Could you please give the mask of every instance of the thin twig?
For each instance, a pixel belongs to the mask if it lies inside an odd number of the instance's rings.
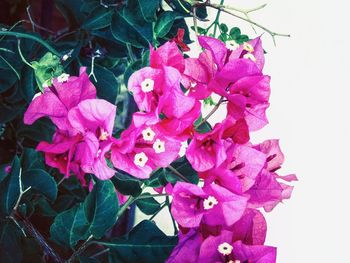
[[[149,220],[153,220],[158,214],[166,205],[166,203],[163,203],[160,207],[149,219]]]
[[[194,127],[197,128],[201,126],[203,124],[217,111],[224,99],[224,97],[221,97],[219,101],[218,102],[209,113],[205,118],[203,118],[201,122]]]
[[[27,14],[31,25],[32,25],[32,29],[34,33],[35,32],[35,28],[37,28],[45,31],[51,34],[54,34],[55,32],[51,30],[41,26],[36,23],[35,22],[32,17],[30,11],[31,7],[29,4],[28,7],[26,9]]]
[[[21,41],[22,40],[18,39],[18,51],[21,58],[24,63],[33,69],[35,68],[24,58],[24,57],[22,53],[20,45]]]
[[[66,262],[69,263],[70,263],[74,262],[75,258],[79,256],[86,248],[86,247],[91,244],[89,243],[93,237],[93,235],[90,235],[86,241],[76,250]]]
[[[197,19],[196,10],[196,6],[194,6],[193,9],[193,22],[196,36],[198,39],[199,34],[198,32]]]
[[[183,181],[190,182],[188,179],[175,168],[173,166],[169,165],[167,168],[172,171],[175,175],[182,179]]]
[[[244,11],[236,8],[224,6],[216,4],[208,3],[204,3],[203,5],[214,8],[215,9],[220,10],[237,18],[245,21],[260,28],[266,32],[271,35],[272,38],[275,45],[276,45],[275,37],[278,36],[286,37],[290,37],[290,35],[288,34],[283,34],[274,32],[252,20],[248,18],[238,15],[230,10],[233,10],[237,12],[243,13],[243,14],[255,11],[260,9],[266,6],[266,5],[261,6],[257,8],[253,9],[247,11],[247,10]]]

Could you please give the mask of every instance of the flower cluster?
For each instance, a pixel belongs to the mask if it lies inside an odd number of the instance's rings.
[[[25,114],[24,122],[29,125],[39,118],[48,116],[57,127],[52,143],[42,142],[37,146],[37,150],[45,152],[46,164],[57,168],[68,177],[72,172],[85,184],[84,173],[92,173],[102,180],[111,178],[115,172],[114,167],[140,179],[147,179],[157,168],[166,167],[184,154],[200,178],[201,186],[181,181],[165,189],[172,197],[171,213],[180,227],[179,242],[167,262],[242,262],[276,262],[276,248],[265,246],[266,224],[263,214],[257,209],[263,208],[267,212],[271,211],[277,204],[290,197],[293,188],[282,181],[296,181],[295,175],[281,176],[276,173],[285,159],[276,140],[269,140],[259,144],[250,143],[250,132],[263,128],[268,123],[265,112],[269,105],[270,77],[263,74],[264,52],[259,37],[241,45],[231,41],[225,44],[215,38],[200,36],[199,42],[203,49],[198,58],[185,58],[178,48],[175,41],[168,42],[157,49],[150,49],[150,65],[135,72],[129,79],[128,90],[132,93],[139,110],[133,116],[131,125],[117,138],[112,137],[116,106],[96,98],[96,92],[83,68],[79,77],[60,77],[53,80],[53,84],[45,89],[43,94],[34,99]],[[201,111],[202,101],[213,93],[221,96],[217,106],[223,105],[228,109],[225,119],[206,132],[200,132],[195,121],[202,120]]]

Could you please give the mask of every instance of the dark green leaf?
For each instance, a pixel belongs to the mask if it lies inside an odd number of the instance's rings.
[[[112,19],[111,28],[112,33],[115,39],[124,43],[127,43],[139,48],[148,47],[149,43],[152,41],[153,37],[152,28],[152,24],[148,24],[141,26],[137,25],[134,21],[131,20],[131,17],[126,15],[122,12],[115,12]]]
[[[227,33],[228,32],[228,28],[226,24],[222,23],[220,25],[220,29],[222,33]]]
[[[140,10],[140,14],[141,14],[145,21],[150,22],[155,21],[156,16],[155,15],[160,3],[160,0],[128,0],[127,8],[129,8],[131,6],[134,12],[137,12],[137,10]]]
[[[114,74],[109,70],[104,67],[97,65],[95,65],[94,71],[97,81],[96,83],[93,77],[91,77],[91,79],[96,87],[97,91],[97,96],[102,99],[104,99],[114,104],[116,100],[117,95],[120,93],[120,85]]]
[[[20,193],[20,163],[18,157],[16,156],[13,161],[11,165],[11,171],[1,183],[0,186],[0,214],[3,215],[10,215],[19,197]]]
[[[230,35],[232,39],[236,40],[241,34],[241,30],[237,27],[234,27],[230,30],[229,35]]]
[[[110,242],[98,242],[110,248],[111,257],[113,262],[134,263],[139,262],[146,263],[165,262],[178,241],[177,237],[173,236],[166,236],[152,221],[144,220],[132,229],[129,234],[123,237],[114,239]]]
[[[1,221],[0,219],[0,263],[21,263],[22,259],[22,252],[20,244],[20,235],[18,227],[11,221]]]
[[[162,13],[158,19],[155,25],[154,31],[157,37],[161,38],[165,37],[170,30],[173,24],[176,17],[177,16],[173,13],[175,12],[167,11],[163,13]]]
[[[138,199],[136,202],[137,207],[145,214],[147,215],[151,215],[158,211],[160,207],[160,203],[156,201],[153,197],[148,197],[150,198],[146,198]],[[151,195],[148,193],[146,193],[141,196],[147,195]]]
[[[242,35],[238,37],[236,41],[237,41],[238,44],[242,44],[248,41],[249,41],[249,37],[246,35]]]
[[[93,190],[87,197],[84,203],[84,207],[85,213],[87,219],[90,224],[89,228],[89,232],[96,238],[100,238],[104,235],[107,230],[113,226],[116,221],[117,217],[117,213],[119,209],[118,200],[113,183],[108,180],[102,181],[98,180],[94,186]]]
[[[50,174],[49,174],[45,171],[41,169],[30,169],[32,170],[25,171],[22,176],[23,188],[23,189],[27,189],[29,187],[46,196],[49,200],[53,201],[56,199],[57,195],[57,186],[55,181]]]
[[[198,184],[199,181],[198,174],[192,167],[191,165],[186,158],[187,157],[182,157],[171,164],[174,168],[184,176],[185,176],[188,181],[194,184]],[[181,180],[178,176],[177,179],[178,181]],[[169,170],[167,170],[168,174],[169,172],[173,173]]]
[[[140,186],[141,184],[140,180],[136,178],[121,172],[117,172],[115,176],[112,179],[116,188],[121,194],[128,195],[136,196],[140,195],[141,191],[142,191]]]
[[[113,12],[114,11],[105,8],[101,6],[101,8],[95,9],[93,13],[89,16],[85,22],[83,23],[82,28],[86,30],[96,30],[109,26],[111,23]]]

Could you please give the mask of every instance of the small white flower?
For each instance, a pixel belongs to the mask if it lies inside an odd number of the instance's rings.
[[[67,82],[70,76],[69,74],[64,73],[62,74],[61,75],[57,77],[57,81],[60,83],[62,83]]]
[[[154,143],[153,145],[153,149],[154,149],[156,153],[161,153],[165,152],[165,142],[160,140],[161,139],[157,139]]]
[[[137,154],[134,157],[134,164],[140,167],[144,167],[148,160],[148,158],[144,152],[141,152]]]
[[[71,57],[67,54],[66,54],[62,57],[62,61],[65,61],[69,59],[67,58]]]
[[[232,51],[236,50],[239,46],[239,44],[234,40],[230,40],[226,41],[226,48]]]
[[[246,53],[243,57],[243,58],[253,60],[251,61],[256,62],[256,59],[254,55],[250,53]]]
[[[209,196],[208,198],[203,201],[203,206],[205,210],[207,210],[212,209],[216,204],[217,206],[218,202],[216,198],[212,196]]]
[[[193,81],[190,81],[190,86],[191,88],[195,88],[197,86],[197,82]]]
[[[183,141],[182,143],[181,141],[181,147],[178,154],[179,154],[180,157],[183,157],[186,153],[188,146],[188,145],[187,141]]]
[[[148,78],[144,80],[143,80],[141,84],[141,90],[146,93],[149,92],[153,91],[154,85],[154,80]]]
[[[102,130],[102,131],[99,138],[100,141],[104,141],[108,139],[109,135],[110,134],[106,131]]]
[[[99,158],[101,154],[101,153],[102,152],[100,148],[97,152],[96,157]]]
[[[155,132],[149,127],[148,128],[143,130],[142,133],[143,139],[146,141],[153,141],[153,140],[155,136]]]
[[[219,253],[225,256],[230,255],[232,252],[233,248],[234,247],[229,244],[230,243],[225,242],[223,243],[221,243],[218,247],[218,249],[217,249]]]
[[[254,52],[254,47],[250,44],[246,42],[243,44],[243,49],[250,53]]]

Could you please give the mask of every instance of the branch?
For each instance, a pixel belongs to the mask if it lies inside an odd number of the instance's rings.
[[[204,5],[215,9],[216,9],[231,15],[237,18],[247,22],[260,28],[266,32],[271,35],[272,38],[275,45],[276,45],[275,37],[278,36],[286,37],[290,37],[290,35],[288,34],[283,34],[274,32],[264,26],[261,25],[254,21],[249,18],[248,14],[254,11],[260,10],[266,6],[266,4],[253,9],[243,10],[237,8],[214,4],[207,2],[202,4]],[[241,16],[231,11],[229,10],[231,10],[242,13],[246,15],[246,17]]]
[[[197,128],[201,126],[203,124],[217,111],[224,99],[224,97],[221,97],[217,104],[214,107],[204,119],[203,117],[203,119],[200,123],[195,126],[195,128]]]

